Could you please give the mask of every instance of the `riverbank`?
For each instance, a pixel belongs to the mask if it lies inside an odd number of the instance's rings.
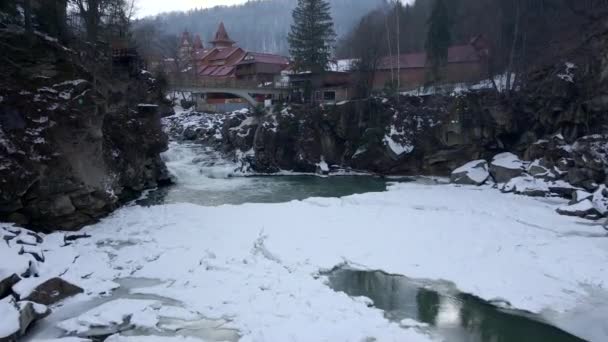
[[[496,189],[410,183],[393,185],[389,191],[337,198],[316,198],[277,204],[252,204],[205,207],[188,204],[163,205],[147,208],[136,206],[123,208],[98,224],[85,228],[82,233],[91,235],[63,247],[63,233],[44,236],[45,263],[39,266],[40,277],[25,281],[33,283],[59,275],[84,289],[85,293],[69,299],[67,303],[85,301],[108,294],[112,288],[118,287],[117,279],[132,277],[159,280],[159,285],[131,289],[131,293],[150,294],[178,302],[191,316],[224,320],[222,327],[238,331],[242,341],[309,340],[337,339],[355,341],[373,337],[382,341],[429,341],[429,334],[418,328],[402,328],[384,318],[380,310],[368,307],[368,302],[331,291],[320,272],[345,264],[357,269],[382,271],[418,278],[450,281],[460,290],[488,300],[498,299],[514,308],[538,313],[561,328],[590,341],[604,341],[608,336],[606,322],[596,312],[606,312],[607,285],[608,241],[601,227],[579,219],[556,215],[554,210],[565,201],[557,199],[539,199],[502,194]],[[131,314],[142,319],[137,322],[153,334],[167,333],[155,325],[165,310],[127,303],[115,315]],[[16,262],[10,268],[18,272],[27,260],[16,247],[1,246],[2,252]],[[46,330],[33,337],[55,337]],[[79,329],[86,331],[86,316]]]

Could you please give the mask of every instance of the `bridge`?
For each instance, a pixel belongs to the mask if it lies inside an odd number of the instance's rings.
[[[242,98],[254,107],[260,104],[256,99],[254,95],[269,95],[276,96],[287,93],[290,87],[287,83],[275,82],[260,83],[260,82],[248,80],[239,80],[232,78],[219,79],[190,77],[183,77],[181,74],[180,77],[170,77],[169,80],[170,89],[174,91],[187,92],[194,94],[205,94],[222,93],[231,94]]]

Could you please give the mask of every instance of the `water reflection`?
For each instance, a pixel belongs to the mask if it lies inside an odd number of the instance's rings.
[[[434,332],[438,334],[447,342],[578,342],[583,340],[543,322],[540,318],[533,315],[504,310],[490,304],[473,296],[455,292],[445,286],[438,291],[437,287],[400,276],[390,275],[380,272],[374,272],[340,269],[329,274],[330,285],[334,290],[344,292],[353,297],[364,296],[373,300],[374,306],[384,311],[387,318],[397,322],[407,319],[412,319],[429,324]]]

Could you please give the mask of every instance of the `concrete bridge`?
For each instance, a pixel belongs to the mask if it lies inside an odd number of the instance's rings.
[[[246,100],[253,107],[262,104],[256,100],[255,95],[272,95],[273,98],[283,94],[287,94],[289,89],[288,84],[272,82],[266,83],[262,83],[254,81],[232,79],[208,79],[184,77],[170,78],[169,82],[171,91],[189,92],[193,94],[216,94],[220,93],[231,94]]]

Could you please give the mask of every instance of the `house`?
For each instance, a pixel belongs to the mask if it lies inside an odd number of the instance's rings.
[[[290,82],[291,92],[290,96],[291,102],[300,103],[334,104],[352,99],[354,93],[353,90],[352,74],[348,72],[329,71],[323,72],[313,72],[293,73],[289,76]]]
[[[379,63],[379,66],[374,76],[373,89],[380,90],[386,87],[389,83],[399,81],[400,90],[413,90],[424,86],[429,83],[431,69],[425,52],[420,52],[416,53],[403,54],[399,56],[390,56],[382,58]],[[448,49],[448,58],[447,63],[442,69],[440,83],[446,84],[465,83],[470,83],[480,81],[487,78],[489,49],[481,37],[475,37],[468,44],[453,46]]]
[[[209,46],[205,48],[199,36],[192,37],[190,33],[184,32],[180,46],[180,54],[189,60],[189,66],[181,71],[187,77],[196,79],[199,83],[225,89],[260,89],[259,93],[250,94],[260,103],[264,103],[268,98],[268,94],[264,91],[263,87],[277,87],[282,81],[281,73],[290,65],[287,57],[271,54],[247,51],[239,46],[229,35],[224,24],[220,23],[213,39],[209,42]],[[215,93],[198,94],[197,101],[200,110],[215,111],[228,111],[248,107],[249,103],[237,95],[230,93]]]

